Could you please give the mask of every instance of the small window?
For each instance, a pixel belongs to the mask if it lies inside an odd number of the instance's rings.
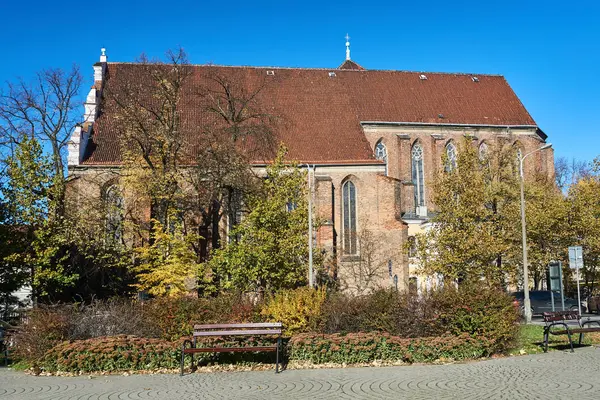
[[[379,141],[376,146],[375,149],[375,153],[376,159],[384,162],[385,164],[385,171],[386,177],[388,174],[388,158],[386,146],[384,145],[382,141]]]
[[[484,142],[482,142],[479,147],[479,159],[482,161],[486,161],[488,158],[489,154],[489,150],[488,145]]]
[[[296,202],[289,201],[286,205],[286,210],[289,212],[296,210],[298,206]]]
[[[411,259],[412,258],[417,256],[417,245],[416,238],[413,236],[409,236],[408,239],[408,255]]]
[[[451,172],[456,169],[457,165],[457,150],[455,145],[453,142],[449,142],[446,146],[446,163],[445,168],[446,172]]]

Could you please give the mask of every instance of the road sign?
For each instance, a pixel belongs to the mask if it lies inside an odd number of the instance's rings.
[[[570,247],[569,248],[569,264],[571,269],[574,269],[583,268],[583,258],[582,247],[580,246],[572,246]]]
[[[552,311],[555,311],[555,305],[554,292],[559,291],[561,299],[562,309],[564,312],[564,296],[562,280],[562,263],[553,261],[549,263],[547,280],[548,284],[548,290],[550,290],[551,295]]]

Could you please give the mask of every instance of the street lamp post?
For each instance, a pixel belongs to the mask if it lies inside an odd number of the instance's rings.
[[[525,206],[524,189],[524,181],[523,162],[526,157],[534,153],[552,147],[551,142],[541,147],[524,155],[519,158],[520,186],[521,219],[522,233],[523,272],[523,280],[524,302],[524,309],[526,324],[530,324],[532,318],[531,301],[530,303],[528,280],[528,262],[526,228]]]

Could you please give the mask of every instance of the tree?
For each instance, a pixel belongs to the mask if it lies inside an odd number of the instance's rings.
[[[546,177],[539,177],[526,183],[526,211],[528,250],[529,273],[533,281],[533,289],[540,289],[540,283],[545,278],[547,269],[550,262],[564,260],[565,250],[569,245],[569,239],[570,231],[568,219],[569,210],[568,203],[558,188]],[[518,253],[513,256],[516,258],[520,257],[522,249],[515,242],[515,249]]]
[[[137,273],[138,283],[134,285],[138,290],[143,291],[155,296],[176,296],[194,291],[197,287],[198,268],[197,257],[191,244],[197,239],[190,235],[184,235],[180,225],[175,225],[172,230],[165,231],[159,221],[153,221],[152,242],[149,246],[141,246],[135,249],[137,256],[137,264],[134,269]]]
[[[514,265],[509,263],[505,256],[509,253],[510,243],[514,236],[517,205],[517,181],[510,161],[515,159],[509,148],[497,147],[481,158],[468,137],[464,142],[460,144],[455,168],[439,172],[433,183],[433,191],[437,214],[433,217],[431,229],[418,237],[418,254],[423,272],[429,275],[441,274],[447,278],[458,280],[478,280],[482,277],[486,277],[488,282],[499,283],[505,279],[505,274],[514,275]]]
[[[181,184],[181,165],[184,157],[186,133],[182,125],[180,105],[184,84],[191,73],[186,55],[181,48],[178,52],[167,52],[168,63],[150,62],[142,56],[139,67],[145,79],[121,79],[118,86],[107,86],[105,95],[110,106],[115,106],[121,137],[121,151],[123,160],[122,177],[122,184],[133,196],[149,199],[151,220],[158,221],[165,230],[169,227],[169,216],[175,216],[179,201],[183,196]]]
[[[567,246],[580,245],[583,249],[584,263],[583,276],[592,291],[599,277],[600,253],[600,179],[596,176],[590,176],[580,180],[569,188],[568,199],[569,215],[568,228],[572,235]],[[566,246],[562,251],[566,251]]]
[[[233,289],[258,292],[275,291],[285,288],[293,288],[306,284],[307,278],[308,245],[307,241],[308,227],[307,192],[305,173],[293,164],[289,165],[284,162],[285,150],[281,149],[272,165],[267,168],[267,174],[260,192],[248,197],[245,202],[248,212],[239,225],[232,230],[229,236],[230,242],[224,248],[214,250],[212,259],[206,263],[208,270],[222,278],[219,284],[222,290]],[[319,265],[318,258],[314,264]]]
[[[388,274],[388,260],[394,256],[388,253],[382,254],[380,244],[381,238],[368,229],[363,229],[358,232],[357,239],[358,245],[357,258],[343,263],[339,267],[340,288],[356,295],[365,295],[381,287],[384,280]],[[363,225],[368,226],[368,221],[365,221]]]
[[[48,145],[51,151],[49,158],[52,168],[52,172],[53,200],[54,206],[52,210],[53,217],[60,218],[64,216],[65,182],[65,172],[64,153],[71,134],[76,125],[81,122],[77,109],[81,103],[78,96],[81,87],[82,79],[77,66],[73,66],[71,70],[67,72],[60,69],[45,69],[38,73],[35,80],[31,84],[19,79],[16,83],[7,82],[7,89],[0,93],[0,143],[7,145],[11,149],[25,138],[36,139],[43,145]]]

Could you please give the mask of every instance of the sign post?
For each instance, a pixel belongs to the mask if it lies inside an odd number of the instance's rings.
[[[579,272],[580,268],[583,268],[583,261],[582,246],[570,246],[569,249],[569,260],[570,268],[576,270],[576,274],[578,301],[578,308],[579,314],[581,317],[581,306],[580,283],[580,277]]]
[[[549,264],[547,281],[548,283],[548,289],[551,292],[552,310],[555,311],[554,291],[560,291],[562,309],[564,312],[564,295],[562,275],[562,263],[554,261]]]

